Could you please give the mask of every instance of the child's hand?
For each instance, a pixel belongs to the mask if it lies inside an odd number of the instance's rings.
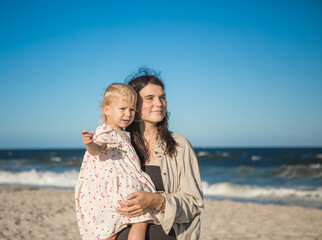
[[[93,137],[94,131],[88,132],[85,131],[87,130],[82,130],[81,132],[82,136],[82,140],[85,145],[89,145],[89,144],[93,143]]]

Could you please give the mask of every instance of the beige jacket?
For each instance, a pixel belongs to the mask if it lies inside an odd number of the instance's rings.
[[[200,238],[200,214],[204,207],[203,202],[203,196],[198,163],[194,152],[189,141],[181,135],[173,132],[172,135],[178,144],[176,157],[172,158],[165,155],[160,141],[158,141],[155,150],[155,157],[159,160],[160,164],[161,173],[165,191],[160,193],[166,198],[165,213],[158,213],[158,217],[165,232],[168,234],[172,227],[174,228],[178,240],[194,240]]]

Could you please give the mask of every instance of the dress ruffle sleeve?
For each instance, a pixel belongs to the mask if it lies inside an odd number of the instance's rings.
[[[104,124],[101,124],[96,130],[95,135],[93,139],[94,142],[99,142],[106,143],[107,145],[107,149],[109,149],[118,148],[122,146],[122,139],[120,139],[120,137],[116,129],[113,128]]]

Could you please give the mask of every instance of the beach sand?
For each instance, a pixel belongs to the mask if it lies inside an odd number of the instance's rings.
[[[265,205],[252,203],[245,203],[229,201],[225,200],[221,201],[205,200],[205,209],[202,215],[202,223],[201,240],[253,240],[322,240],[322,210],[292,206]],[[43,239],[50,240],[80,240],[76,219],[74,207],[74,199],[72,190],[51,189],[41,189],[29,187],[0,187],[0,239],[12,240],[25,239],[39,240]]]

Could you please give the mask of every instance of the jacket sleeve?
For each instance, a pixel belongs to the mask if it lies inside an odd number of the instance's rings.
[[[177,159],[178,164],[178,173],[177,171],[179,184],[178,191],[171,193],[162,192],[161,194],[166,198],[165,212],[159,216],[162,226],[165,232],[168,233],[174,225],[174,223],[181,224],[188,224],[192,222],[196,216],[200,214],[204,207],[203,202],[203,197],[202,188],[198,164],[197,159],[189,141],[185,138],[179,143]]]

